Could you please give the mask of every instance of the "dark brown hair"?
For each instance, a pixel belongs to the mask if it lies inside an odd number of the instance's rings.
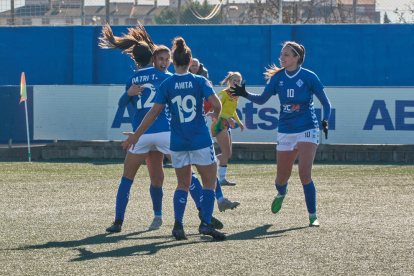
[[[186,45],[185,40],[181,37],[175,37],[173,41],[173,45],[172,49],[173,53],[173,60],[177,66],[187,66],[189,65],[191,60],[192,60],[192,56],[191,49]]]
[[[99,37],[100,42],[99,45],[101,48],[108,49],[118,49],[125,50],[122,52],[129,55],[135,62],[139,68],[146,65],[150,63],[153,51],[156,47],[143,27],[139,22],[139,26],[134,29],[129,27],[129,33],[125,34],[121,37],[114,36],[111,28],[109,24],[105,25],[102,30],[102,37]]]
[[[225,84],[233,77],[237,75],[238,76],[241,78],[242,78],[241,73],[237,72],[233,72],[231,71],[229,72],[228,73],[228,74],[225,79],[220,82],[220,83],[223,87],[224,85]]]
[[[283,47],[289,47],[293,53],[294,57],[299,55],[298,65],[300,65],[304,62],[305,56],[305,50],[304,46],[293,41],[288,41],[283,44]],[[285,69],[284,67],[280,68],[279,68],[274,64],[267,68],[265,73],[264,73],[266,80],[270,80],[271,77],[284,70]]]

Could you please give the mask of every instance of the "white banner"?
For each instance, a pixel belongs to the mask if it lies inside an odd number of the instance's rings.
[[[51,140],[125,140],[123,133],[132,130],[131,118],[133,114],[132,108],[126,109],[119,109],[117,104],[120,97],[124,92],[124,86],[34,86],[34,139]],[[414,88],[380,87],[375,88],[335,87],[327,87],[326,92],[332,105],[332,112],[328,140],[319,140],[325,144],[414,144]],[[232,130],[233,142],[276,142],[279,111],[279,101],[277,95],[263,105],[256,105],[243,98],[239,100],[238,111],[239,117],[245,125],[245,129],[242,133],[239,128]],[[259,94],[263,92],[263,87],[247,87],[248,91]],[[317,116],[321,114],[321,105],[316,97],[314,99]],[[223,87],[214,87],[217,94]],[[209,125],[211,120],[207,118]]]

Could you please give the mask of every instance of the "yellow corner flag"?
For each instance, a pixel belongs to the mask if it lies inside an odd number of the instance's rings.
[[[21,99],[19,103],[20,103],[26,100],[27,98],[26,83],[25,76],[24,72],[22,72],[21,79],[21,88],[20,92],[21,96]]]

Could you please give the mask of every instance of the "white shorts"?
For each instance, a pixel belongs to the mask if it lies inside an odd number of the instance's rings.
[[[164,132],[148,134],[143,134],[135,145],[134,149],[131,147],[129,151],[134,154],[140,154],[147,153],[150,151],[159,151],[165,154],[170,154],[170,139],[171,133],[169,130],[168,132]]]
[[[319,144],[319,129],[312,129],[299,133],[279,133],[278,131],[278,136],[277,151],[293,151],[293,150],[298,148],[298,142],[309,142],[313,143],[317,145]]]
[[[214,147],[212,144],[211,146],[202,149],[191,151],[170,151],[172,162],[172,167],[177,168],[181,168],[187,165],[208,165],[212,164],[216,162]]]

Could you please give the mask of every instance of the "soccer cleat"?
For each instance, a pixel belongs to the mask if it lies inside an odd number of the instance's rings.
[[[219,232],[215,229],[214,228],[212,224],[209,224],[202,220],[200,225],[199,228],[199,232],[200,234],[212,236],[213,239],[216,240],[222,241],[226,239],[226,235],[220,232]]]
[[[278,194],[275,198],[272,203],[271,210],[274,213],[278,213],[280,210],[282,206],[283,201],[288,191],[287,189],[285,195],[280,195],[278,192]]]
[[[155,217],[153,220],[152,224],[149,226],[149,230],[155,230],[159,229],[163,222],[162,217]]]
[[[309,218],[310,222],[309,227],[318,227],[320,226],[319,222],[317,218]]]
[[[221,198],[217,201],[218,205],[219,211],[222,212],[229,209],[234,209],[241,204],[237,201],[233,202],[228,199],[223,197],[224,198]]]
[[[187,238],[184,231],[183,226],[178,220],[175,220],[175,222],[174,227],[172,231],[172,235],[174,236],[176,240],[187,240]]]
[[[224,226],[222,222],[212,216],[211,219],[211,224],[212,224],[214,228],[219,230],[223,228]],[[202,219],[202,215],[201,208],[197,209],[199,210],[199,214],[198,214],[201,221]]]
[[[220,181],[219,181],[221,186],[235,186],[236,184],[237,183],[227,181],[225,178],[224,180]]]
[[[108,232],[121,232],[123,220],[117,219],[116,219],[114,223],[109,227],[105,230]]]

